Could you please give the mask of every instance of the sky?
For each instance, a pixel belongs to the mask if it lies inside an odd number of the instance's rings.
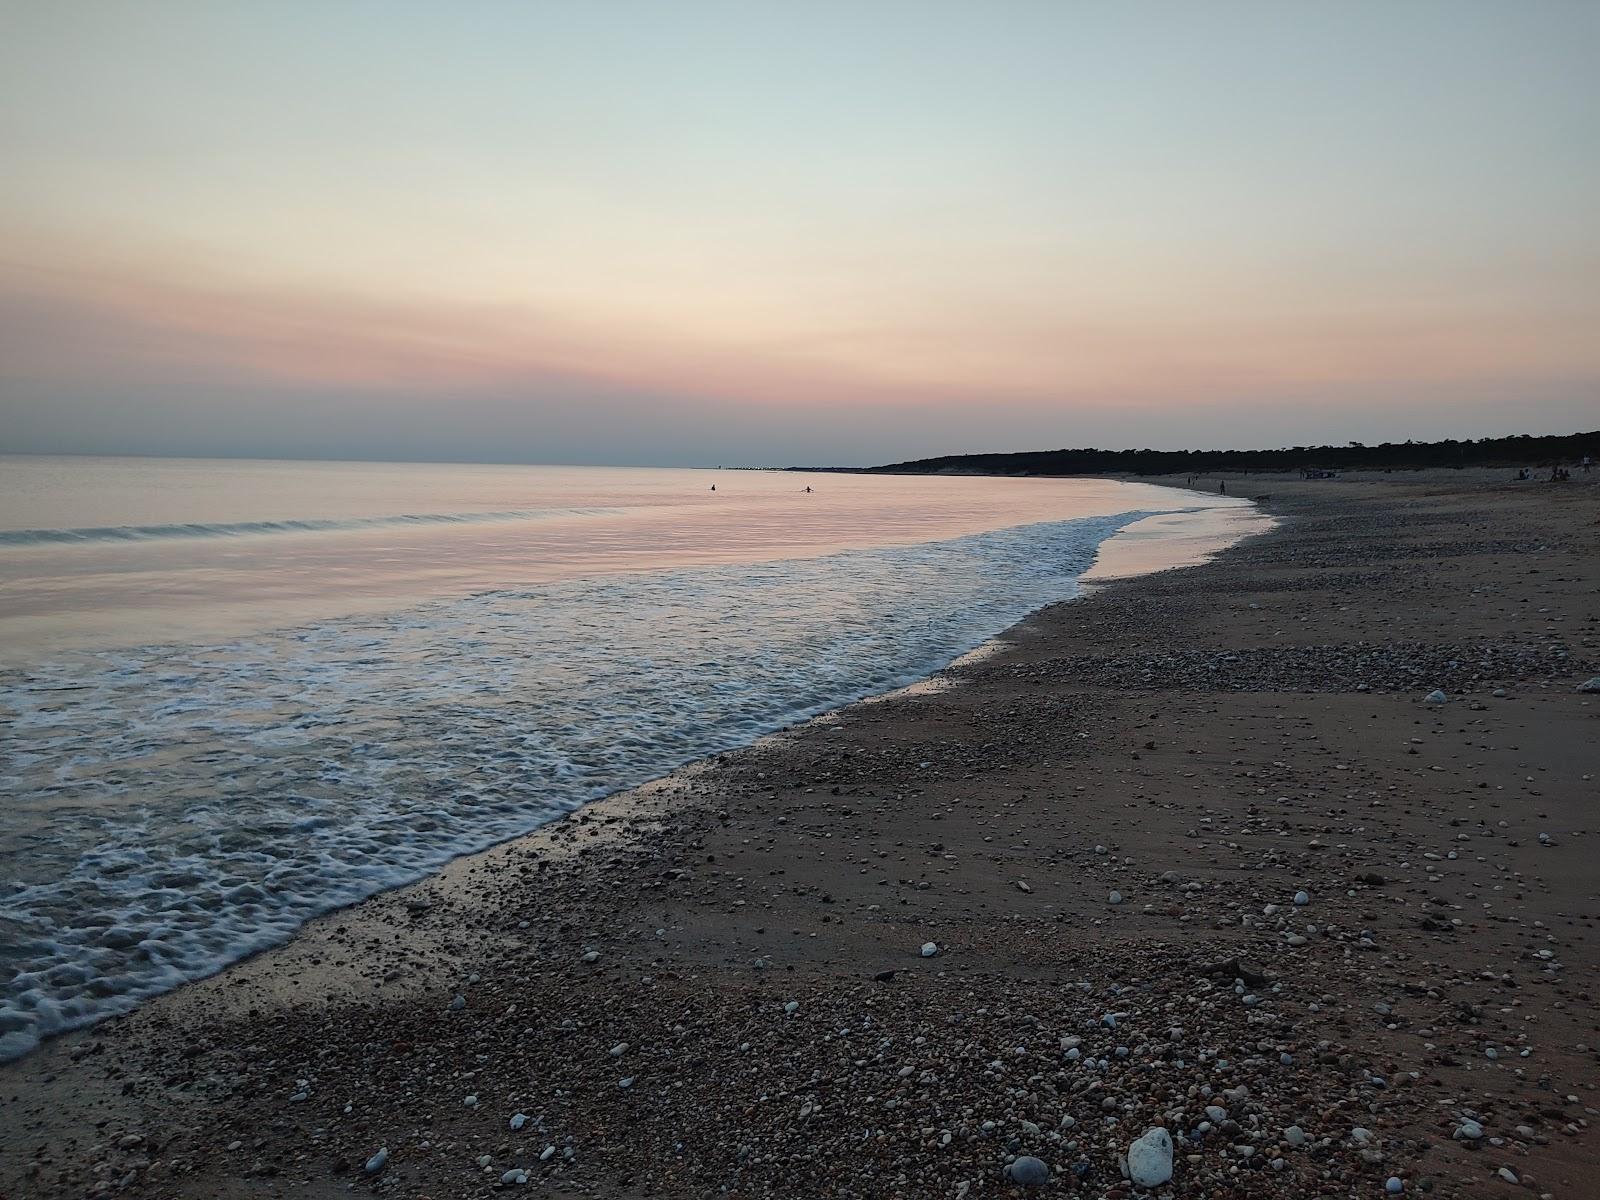
[[[1600,426],[1600,3],[1538,0],[1170,2],[807,0],[406,3],[345,0],[0,0],[0,451],[650,464],[868,464],[945,453],[1082,446],[1223,447],[1557,433]]]

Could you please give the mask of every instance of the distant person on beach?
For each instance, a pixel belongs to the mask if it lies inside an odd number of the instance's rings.
[[[804,489],[806,494],[812,493],[812,487],[808,485]]]
[[[1219,494],[1226,495],[1226,482],[1222,480],[1219,484]]]
[[[1581,468],[1586,474],[1591,472],[1593,464],[1592,456],[1588,455],[1584,455],[1581,460]]]
[[[710,491],[715,492],[716,490],[716,486],[717,485],[713,484],[710,487]]]

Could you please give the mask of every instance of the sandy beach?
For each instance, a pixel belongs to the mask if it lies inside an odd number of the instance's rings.
[[[58,1038],[0,1073],[0,1197],[114,1195],[159,1197],[396,1196],[947,1197],[1020,1195],[1038,1159],[1038,1192],[1090,1197],[1383,1196],[1387,1187],[1440,1197],[1599,1196],[1597,961],[1600,697],[1578,687],[1600,671],[1600,485],[1509,484],[1499,471],[1298,480],[1229,476],[1229,493],[1256,496],[1282,523],[1205,565],[1099,584],[1087,596],[1042,611],[928,685],[857,706],[696,766],[311,925],[293,941],[98,1027]],[[1124,1177],[1129,1144],[1158,1126],[1175,1142],[1170,1182],[1143,1189]]]

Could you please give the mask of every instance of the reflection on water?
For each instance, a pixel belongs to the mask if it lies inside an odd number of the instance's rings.
[[[1093,566],[1079,578],[1086,583],[1101,583],[1173,567],[1202,562],[1246,536],[1266,531],[1274,524],[1273,519],[1251,506],[1242,505],[1233,507],[1211,507],[1191,511],[1156,514],[1133,522],[1102,543]]]
[[[844,549],[916,544],[1031,523],[1132,511],[1244,503],[1107,480],[1007,479],[735,471],[405,464],[256,463],[209,460],[63,459],[0,456],[0,661],[17,663],[58,649],[225,637],[479,591],[592,575],[815,556]]]

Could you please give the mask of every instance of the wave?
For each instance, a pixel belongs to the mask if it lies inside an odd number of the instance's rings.
[[[936,542],[773,562],[673,569],[614,578],[581,578],[328,621],[217,645],[106,652],[0,674],[12,715],[0,775],[10,806],[0,814],[0,1063],[23,1054],[45,1036],[96,1021],[289,937],[312,917],[424,876],[452,858],[524,833],[584,804],[861,698],[922,679],[1041,605],[1072,597],[1104,539],[1146,514],[1141,512],[1039,524]]]
[[[590,506],[585,508],[535,509],[449,513],[403,514],[338,518],[316,518],[224,523],[192,523],[52,529],[0,530],[0,546],[32,546],[177,539],[192,539],[344,531],[371,528],[453,524],[470,524],[578,516],[606,515],[619,510]]]

